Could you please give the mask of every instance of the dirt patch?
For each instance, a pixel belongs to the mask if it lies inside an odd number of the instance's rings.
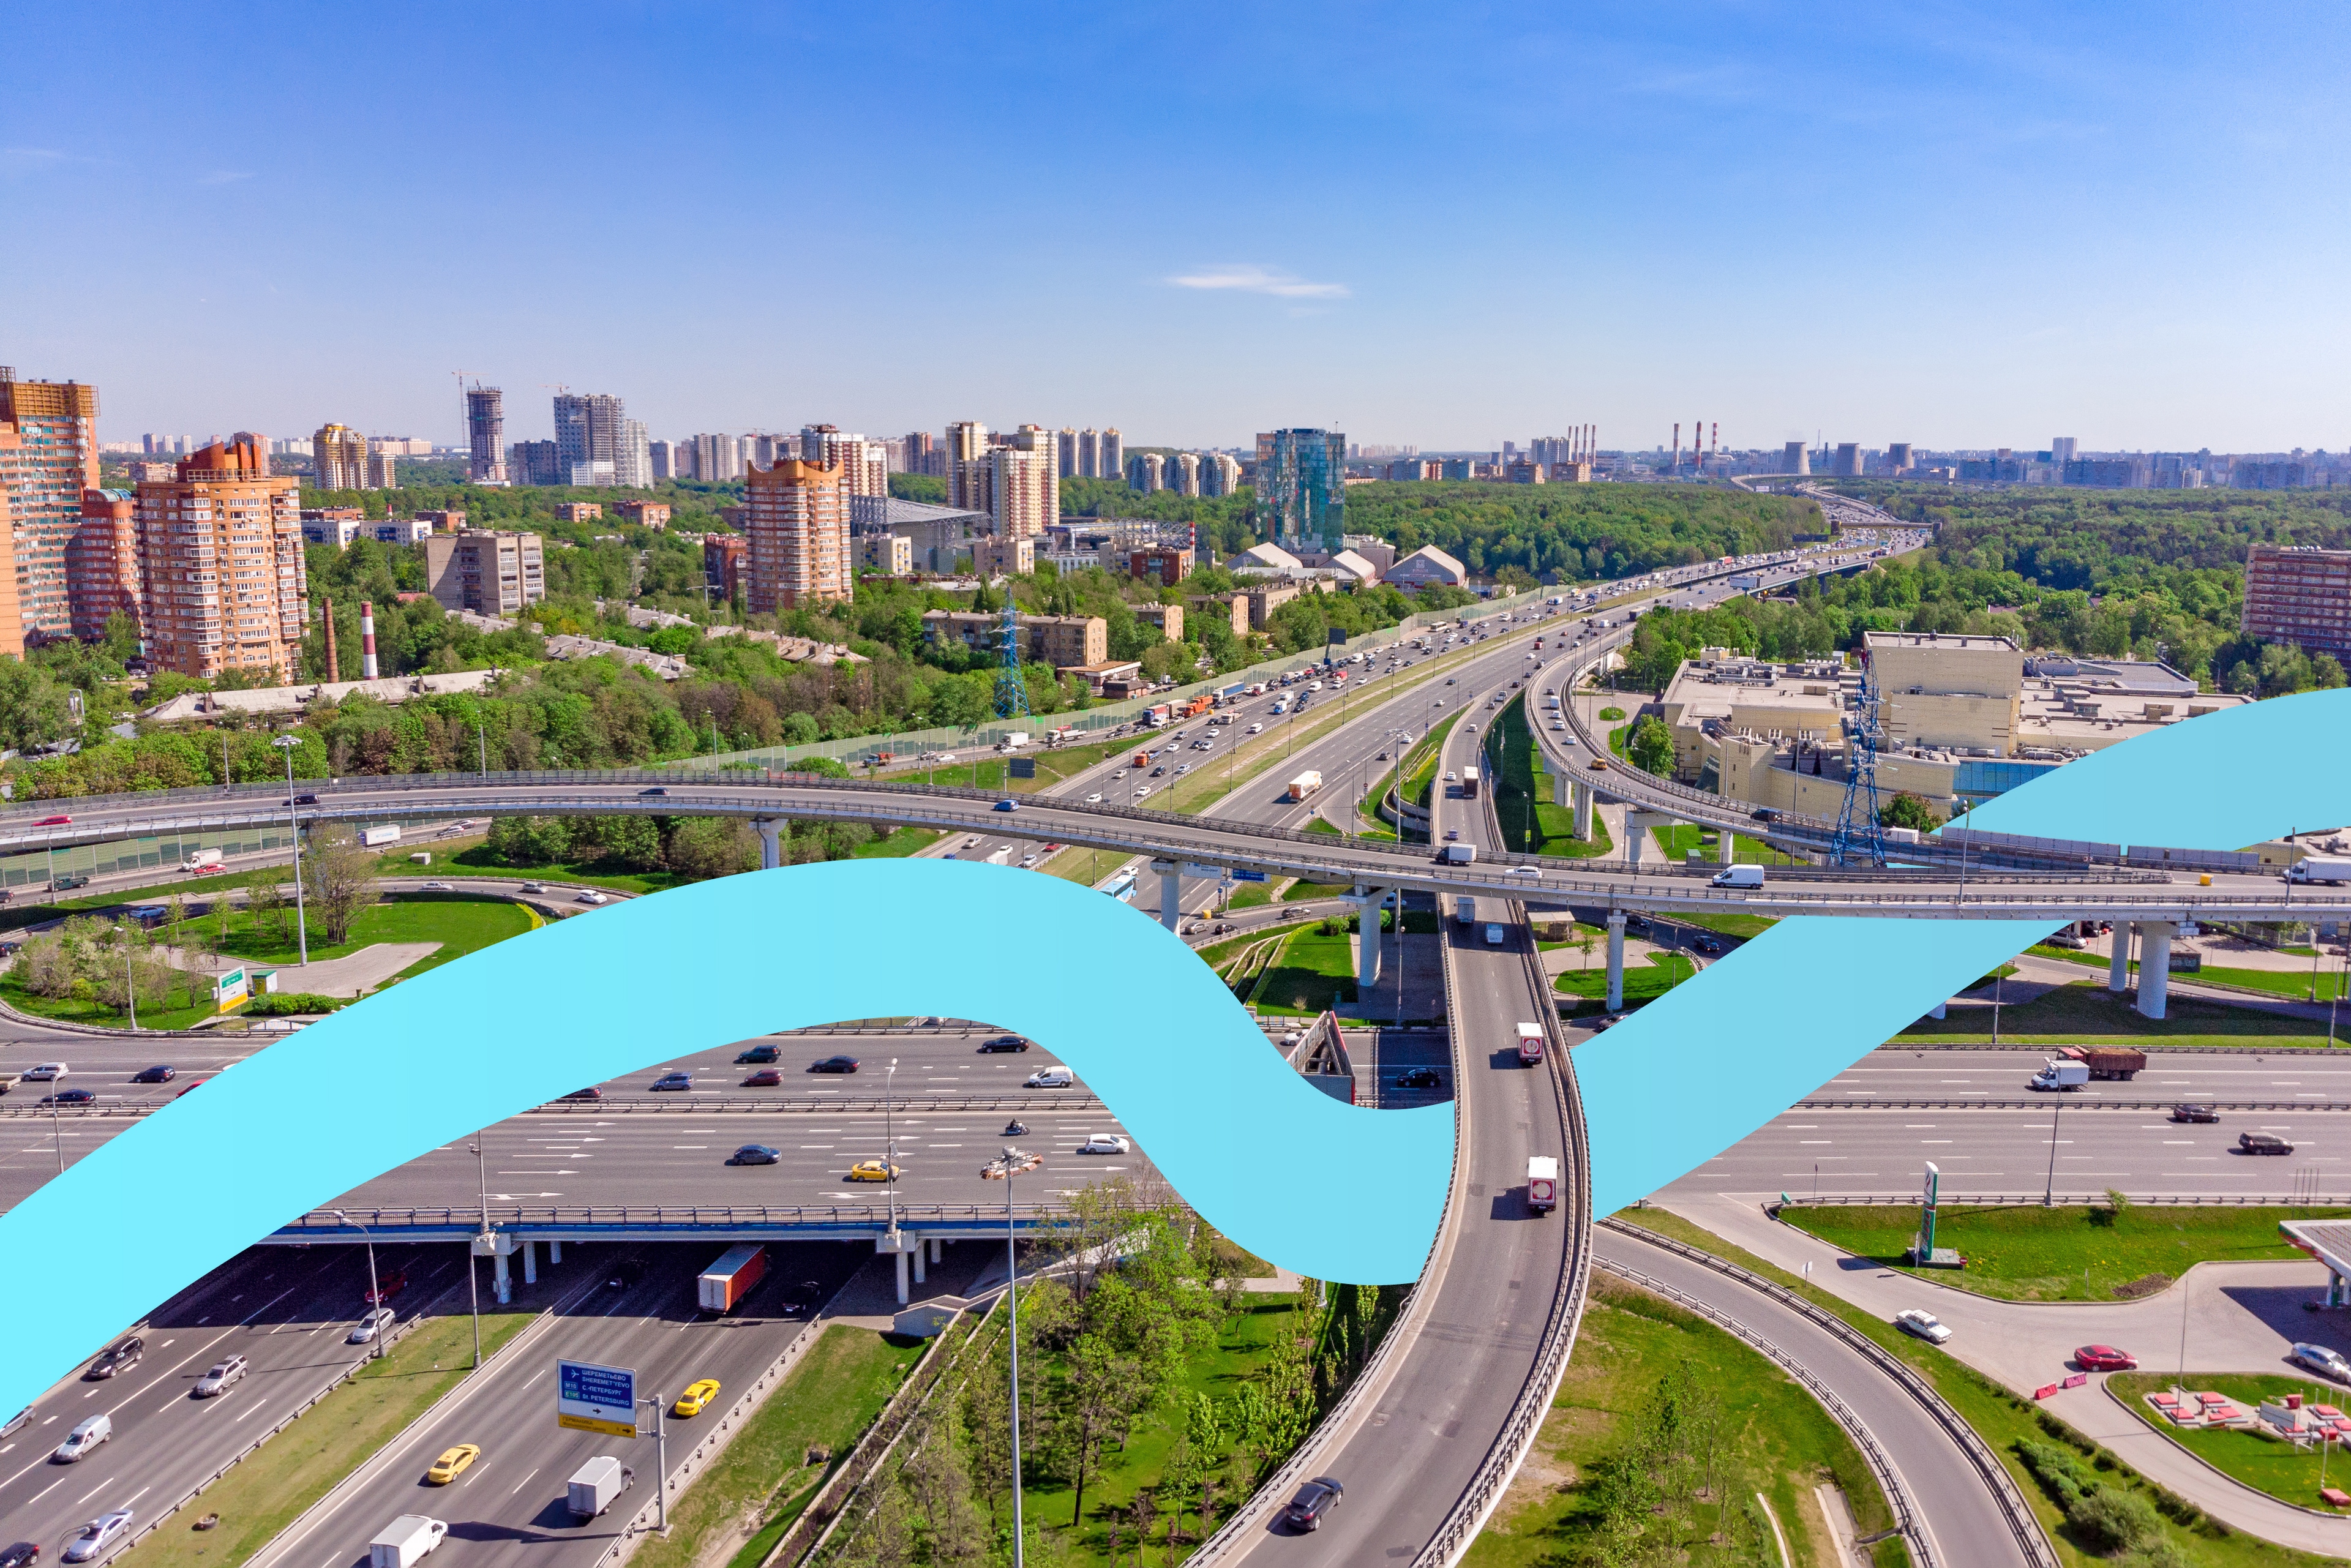
[[[2134,1300],[2158,1293],[2170,1286],[2174,1281],[2173,1277],[2161,1272],[2153,1272],[2130,1281],[2113,1287],[2113,1296],[2122,1300]]]
[[[1486,1528],[1497,1533],[1509,1534],[1508,1521],[1524,1511],[1577,1485],[1581,1470],[1572,1462],[1558,1456],[1557,1448],[1572,1431],[1593,1425],[1593,1411],[1555,1410],[1549,1417]]]

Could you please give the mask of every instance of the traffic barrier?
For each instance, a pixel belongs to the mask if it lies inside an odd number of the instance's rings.
[[[524,1112],[528,1115],[582,1115],[673,1113],[817,1113],[829,1112],[881,1113],[890,1107],[902,1113],[1028,1112],[1074,1108],[1090,1112],[1104,1108],[1097,1096],[1063,1091],[1033,1091],[1023,1096],[912,1096],[889,1102],[879,1096],[831,1099],[767,1099],[749,1094],[715,1098],[665,1093],[643,1099],[549,1103]]]
[[[2122,1100],[2094,1095],[2058,1092],[2028,1099],[1903,1099],[1888,1098],[1801,1101],[1792,1109],[1807,1110],[1881,1109],[2048,1109],[2156,1111],[2169,1112],[2176,1104],[2189,1103],[2208,1105],[2217,1111],[2273,1112],[2278,1111],[2351,1112],[2351,1101],[2325,1100],[2225,1101],[2169,1099],[2157,1100]]]
[[[2331,1196],[2314,1190],[2290,1195],[2259,1194],[2122,1194],[2126,1202],[2136,1207],[2351,1207],[2351,1191]],[[2104,1206],[2112,1200],[2109,1188],[2094,1191],[2007,1194],[1947,1194],[1941,1200],[1942,1209],[2078,1204]],[[1898,1193],[1815,1195],[1802,1197],[1788,1197],[1788,1207],[1896,1206],[1917,1208],[1920,1201],[1917,1190]],[[1776,1203],[1769,1207],[1776,1216],[1781,1207]]]

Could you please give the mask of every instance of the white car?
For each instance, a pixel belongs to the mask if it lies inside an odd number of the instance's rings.
[[[1073,1086],[1074,1077],[1072,1071],[1065,1066],[1056,1066],[1043,1069],[1029,1076],[1024,1082],[1024,1088],[1052,1089],[1066,1089]]]
[[[1263,722],[1251,723],[1246,733],[1251,735],[1261,733],[1264,728]]]
[[[22,1076],[26,1082],[53,1082],[64,1078],[69,1072],[67,1065],[61,1062],[47,1062],[35,1065],[26,1071]]]
[[[2335,1381],[2351,1384],[2351,1362],[2332,1348],[2313,1343],[2296,1343],[2291,1347],[2290,1359]]]
[[[356,1324],[347,1336],[347,1343],[358,1344],[372,1343],[393,1321],[393,1310],[388,1306],[380,1306],[373,1309]]]
[[[1952,1336],[1952,1330],[1942,1322],[1933,1314],[1922,1309],[1905,1309],[1893,1318],[1895,1326],[1929,1343],[1938,1344],[1945,1343]]]
[[[445,892],[455,891],[450,884],[443,881],[434,880],[423,883],[420,891]]]
[[[1077,1152],[1082,1155],[1125,1155],[1131,1152],[1130,1141],[1123,1136],[1099,1134],[1089,1136]]]
[[[1531,865],[1520,865],[1513,868],[1505,874],[1539,880],[1542,874],[1541,869]]]
[[[577,895],[576,902],[590,905],[601,905],[610,902],[609,895],[596,889],[589,889],[581,892]]]
[[[519,891],[525,894],[544,894],[548,890],[544,884],[537,882],[526,882],[520,885]]]
[[[111,1419],[102,1414],[87,1418],[73,1428],[54,1452],[53,1458],[61,1463],[77,1463],[111,1437]]]
[[[1104,800],[1103,794],[1100,792],[1095,792],[1085,797],[1084,803],[1091,805],[1102,803]]]
[[[1019,864],[1024,869],[1033,868],[1038,862],[1039,856],[1035,853],[1031,853],[1025,856]]]
[[[1554,720],[1549,727],[1553,731],[1564,731],[1567,727],[1562,721]]]
[[[123,1539],[133,1518],[131,1509],[122,1508],[111,1511],[86,1524],[64,1550],[61,1560],[69,1563],[86,1563],[97,1559]]]
[[[1144,785],[1134,789],[1133,796],[1133,800],[1139,800],[1148,796],[1152,791],[1152,786]]]

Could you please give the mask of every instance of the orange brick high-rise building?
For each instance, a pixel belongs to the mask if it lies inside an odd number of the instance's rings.
[[[783,459],[765,470],[753,465],[747,473],[747,503],[744,523],[748,547],[747,610],[758,614],[851,599],[852,591],[848,491],[841,465]]]
[[[298,680],[308,606],[297,478],[267,476],[266,456],[252,441],[211,444],[178,463],[173,480],[139,484],[136,503],[145,605],[141,620],[148,657],[158,667],[208,680],[230,668],[275,673],[277,682]]]

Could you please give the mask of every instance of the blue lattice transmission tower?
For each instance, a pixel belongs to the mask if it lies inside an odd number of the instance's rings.
[[[994,712],[1000,720],[1030,716],[1020,657],[1019,612],[1008,583],[999,632],[1000,644],[999,664],[994,685]]]
[[[1878,747],[1883,737],[1880,695],[1865,652],[1860,696],[1843,720],[1848,742],[1846,783],[1836,829],[1830,848],[1830,862],[1839,867],[1865,862],[1882,869],[1886,863],[1876,771]]]

